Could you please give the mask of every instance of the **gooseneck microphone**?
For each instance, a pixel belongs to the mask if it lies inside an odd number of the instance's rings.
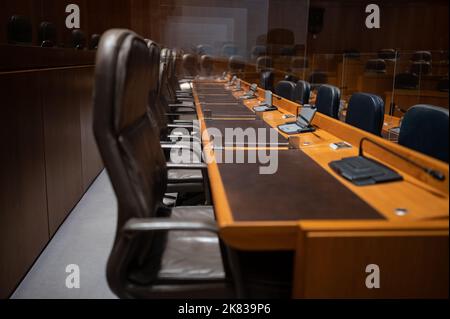
[[[359,146],[359,156],[364,157],[363,150],[363,145],[364,141],[367,141],[377,146],[391,154],[416,167],[420,169],[433,178],[439,181],[445,181],[446,177],[445,177],[444,173],[441,172],[432,168],[424,166],[398,153],[393,151],[390,149],[366,137],[365,137],[361,139]]]

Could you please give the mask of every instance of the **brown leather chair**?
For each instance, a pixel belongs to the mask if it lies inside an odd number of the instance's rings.
[[[171,151],[177,148],[190,150],[198,161],[202,161],[201,142],[199,135],[190,134],[176,135],[171,132],[176,129],[183,129],[189,132],[193,130],[193,123],[182,121],[175,123],[170,122],[170,118],[167,113],[159,98],[159,86],[160,88],[159,79],[160,47],[154,41],[148,40],[146,42],[152,66],[151,71],[151,80],[149,83],[149,90],[148,111],[149,117],[155,127],[159,131],[160,141],[164,150]],[[168,187],[171,191],[197,193],[204,193],[206,197],[205,201],[210,204],[208,180],[207,174],[202,174],[202,171],[198,169],[187,169],[183,170],[168,170]],[[168,152],[165,157],[169,158]]]
[[[211,76],[213,72],[214,65],[214,61],[212,56],[208,55],[204,54],[206,55],[202,55],[200,59],[200,64],[201,70],[203,75],[207,76]]]
[[[165,208],[162,202],[167,182],[167,169],[183,167],[166,163],[159,141],[159,135],[152,124],[147,112],[148,91],[153,67],[147,46],[143,39],[131,31],[117,29],[108,31],[103,35],[97,52],[94,99],[94,131],[99,150],[112,183],[118,202],[118,221],[115,241],[107,264],[107,280],[113,292],[123,298],[195,298],[234,297],[239,290],[239,272],[221,256],[226,248],[221,249],[214,218],[213,208],[205,206]],[[200,163],[197,168],[205,168]]]

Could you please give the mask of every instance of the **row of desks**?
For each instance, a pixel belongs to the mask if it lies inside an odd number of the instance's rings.
[[[301,106],[287,100],[275,97],[274,104],[278,107],[277,111],[255,114],[251,109],[264,98],[264,91],[259,89],[257,99],[241,102],[236,99],[243,93],[225,90],[225,83],[218,81],[201,81],[194,83],[194,94],[197,112],[201,123],[204,151],[206,156],[216,217],[221,237],[227,245],[239,250],[257,251],[292,250],[296,252],[294,269],[293,298],[348,297],[446,297],[448,293],[448,165],[397,145],[320,114],[316,115],[313,123],[317,128],[316,132],[288,137],[275,128],[286,121],[284,114],[295,115]],[[358,142],[365,136],[425,165],[441,170],[446,176],[446,182],[436,182],[422,172],[368,143],[365,152],[401,173],[405,181],[362,187],[358,187],[341,178],[329,168],[328,163],[345,157],[358,155]],[[218,140],[214,134],[237,128],[263,129],[276,137],[275,142],[255,145],[239,144],[227,139]],[[261,164],[247,161],[253,150],[266,159],[269,155],[276,160],[277,167],[272,174],[261,174]],[[383,283],[379,289],[366,288],[367,267],[372,264],[378,265]],[[354,145],[351,149],[335,151],[328,144],[344,140]],[[223,159],[228,155],[236,157],[239,152],[245,160],[240,163],[224,163]],[[243,84],[244,89],[248,88],[248,83]]]

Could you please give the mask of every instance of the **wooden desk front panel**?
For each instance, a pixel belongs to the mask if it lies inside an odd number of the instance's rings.
[[[439,232],[433,231],[395,231],[391,232],[361,231],[335,232],[330,231],[318,232],[305,232],[299,237],[297,250],[294,285],[294,298],[448,298],[449,253],[448,230]],[[366,285],[366,278],[370,275],[366,271],[367,265],[377,265],[379,269],[380,288],[376,289],[369,289]]]

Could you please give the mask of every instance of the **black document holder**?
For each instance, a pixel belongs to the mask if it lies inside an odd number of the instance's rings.
[[[395,181],[403,180],[401,175],[387,167],[373,160],[363,156],[344,158],[342,160],[330,162],[329,166],[340,175],[358,186],[363,186]]]
[[[311,126],[312,125],[302,127],[296,122],[291,122],[293,123],[288,123],[281,125],[278,126],[278,129],[284,133],[289,134],[299,134],[304,133],[313,132],[316,130],[315,127]]]
[[[258,112],[263,112],[274,111],[278,109],[278,108],[272,105],[273,106],[271,106],[267,104],[263,104],[253,107],[253,111]]]

